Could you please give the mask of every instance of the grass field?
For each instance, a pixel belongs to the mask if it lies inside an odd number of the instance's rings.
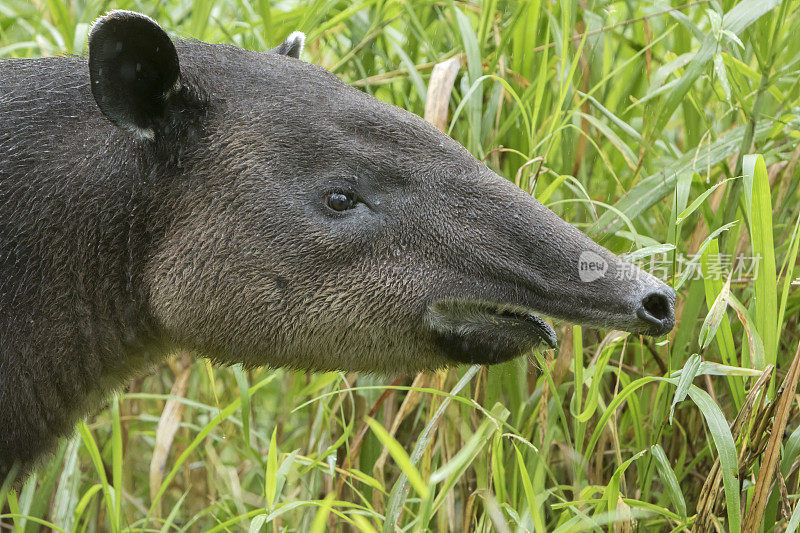
[[[0,58],[83,53],[90,22],[110,8],[134,9],[152,16],[174,35],[265,50],[298,29],[309,35],[304,58],[383,100],[423,115],[433,65],[457,56],[460,64],[444,129],[485,162],[616,253],[627,253],[678,291],[677,325],[670,337],[656,340],[559,324],[560,349],[488,368],[476,367],[398,378],[213,367],[204,359],[178,354],[147,377],[134,381],[59,448],[58,453],[17,491],[0,492],[0,530],[37,531],[43,526],[58,531],[570,531],[797,531],[800,524],[800,413],[794,392],[800,376],[797,267],[800,215],[800,0],[769,0],[668,2],[539,0],[486,2],[357,0],[195,0],[130,1],[0,0]]]

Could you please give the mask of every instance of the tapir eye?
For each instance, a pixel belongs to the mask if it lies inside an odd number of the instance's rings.
[[[354,208],[357,202],[353,194],[348,193],[338,192],[333,192],[328,195],[327,199],[327,203],[330,208],[336,211],[343,211]]]

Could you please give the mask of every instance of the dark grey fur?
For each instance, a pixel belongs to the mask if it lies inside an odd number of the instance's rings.
[[[671,330],[674,292],[649,275],[634,270],[636,280],[616,275],[622,262],[507,181],[494,174],[459,145],[416,116],[348,87],[327,71],[294,58],[193,41],[175,43],[180,65],[180,80],[152,121],[152,139],[132,125],[117,128],[100,110],[91,92],[86,59],[68,57],[0,62],[0,483],[14,462],[26,471],[110,392],[178,347],[199,351],[219,362],[319,370],[340,369],[393,373],[431,369],[459,361],[493,363],[514,357],[541,343],[554,344],[553,330],[533,313],[639,333],[661,334]],[[608,261],[610,274],[587,284],[578,279],[577,256],[589,249]],[[354,192],[362,200],[352,209],[337,213],[325,203],[334,191]],[[296,41],[277,51],[300,54]]]

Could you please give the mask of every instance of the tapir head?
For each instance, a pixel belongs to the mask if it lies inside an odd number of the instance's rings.
[[[296,34],[272,53],[258,53],[227,46],[172,41],[152,20],[134,13],[114,12],[96,22],[90,37],[89,60],[93,96],[107,119],[139,139],[135,144],[147,175],[158,177],[148,209],[170,219],[162,237],[155,238],[143,275],[151,313],[169,340],[225,361],[316,369],[362,370],[389,373],[434,368],[457,362],[498,363],[540,346],[555,347],[555,332],[542,316],[647,335],[663,335],[673,328],[675,292],[654,277],[622,261],[470,155],[462,146],[414,115],[351,88],[326,71],[298,59],[303,37]]]

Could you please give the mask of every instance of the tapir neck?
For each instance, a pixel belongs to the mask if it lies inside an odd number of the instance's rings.
[[[0,104],[0,484],[11,466],[11,457],[20,461],[26,470],[61,437],[71,432],[75,422],[110,389],[121,386],[135,371],[158,360],[163,354],[162,344],[147,311],[147,295],[143,293],[140,266],[161,229],[152,225],[152,199],[158,196],[151,187],[146,161],[137,156],[122,158],[114,155],[113,146],[130,142],[111,126],[97,128],[101,121],[78,119],[92,116],[91,108],[66,110],[55,104],[48,106],[36,90],[14,82],[15,68],[9,69],[11,85],[0,89],[11,105]],[[88,103],[87,98],[69,98],[68,91],[89,92],[80,79],[71,80],[67,69],[63,89],[53,98]],[[90,140],[79,150],[63,136],[68,136]],[[49,124],[53,132],[34,131],[34,124]],[[15,98],[14,89],[30,91]],[[97,155],[104,150],[108,158]]]
[[[148,318],[146,296],[141,289],[139,258],[149,245],[151,231],[143,214],[148,211],[137,191],[106,191],[103,184],[82,182],[81,191],[55,190],[40,182],[41,192],[33,194],[36,178],[28,175],[30,186],[25,209],[8,210],[9,204],[22,205],[12,197],[22,193],[9,187],[7,179],[0,182],[0,269],[0,429],[0,476],[4,466],[4,457],[37,457],[39,447],[45,448],[72,430],[76,417],[83,416],[90,405],[97,405],[102,396],[128,379],[132,373],[157,360],[163,354],[155,327]]]
[[[39,447],[48,448],[51,442],[71,431],[77,418],[91,405],[96,405],[108,390],[119,386],[135,371],[157,360],[162,354],[155,328],[148,318],[133,247],[143,244],[145,228],[134,212],[80,209],[79,213],[96,213],[81,221],[68,214],[70,203],[52,196],[37,201],[27,212],[38,212],[33,224],[18,225],[2,210],[0,278],[0,417],[0,475],[4,466],[4,456],[21,457],[38,455]],[[0,197],[7,196],[7,191],[0,189]]]

